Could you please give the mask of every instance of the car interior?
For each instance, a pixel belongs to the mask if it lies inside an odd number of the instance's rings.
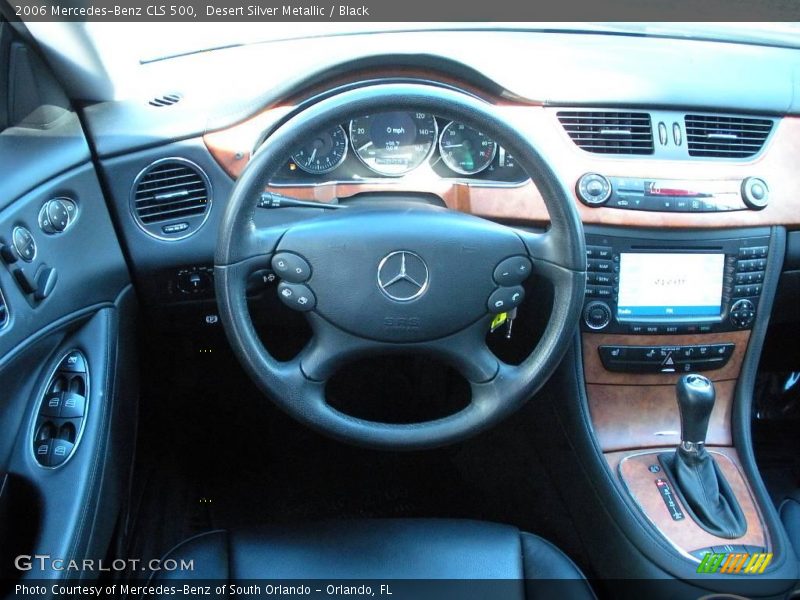
[[[173,585],[271,580],[428,582],[401,597],[516,598],[800,598],[800,31],[796,25],[643,24],[503,25],[330,23],[326,28],[221,28],[185,23],[138,24],[20,21],[4,3],[0,25],[0,541],[0,596],[46,580],[45,598],[74,584],[113,583],[121,598],[172,597]]]

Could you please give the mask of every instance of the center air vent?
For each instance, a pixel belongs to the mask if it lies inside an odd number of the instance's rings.
[[[653,153],[653,138],[650,114],[641,112],[596,111],[559,111],[556,115],[570,137],[579,147],[588,152],[604,154],[613,154],[644,155]]]
[[[773,127],[773,121],[769,119],[712,115],[686,114],[685,123],[689,155],[699,157],[746,158],[757,154],[763,146]]]
[[[172,240],[185,238],[195,232],[205,221],[211,208],[211,187],[207,176],[199,166],[192,162],[179,158],[168,158],[154,162],[143,170],[136,178],[131,193],[131,209],[139,226],[147,233],[159,238]]]

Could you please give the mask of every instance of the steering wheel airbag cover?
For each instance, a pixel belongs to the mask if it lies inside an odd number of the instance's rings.
[[[291,228],[281,240],[277,250],[301,254],[312,266],[312,275],[307,284],[317,296],[316,313],[345,331],[369,339],[393,342],[412,342],[435,339],[455,333],[487,315],[487,299],[497,286],[493,280],[493,270],[505,257],[527,253],[522,240],[510,229],[470,215],[419,205],[406,210],[352,209],[338,211],[331,216],[312,220]],[[407,281],[401,280],[401,268],[407,264]]]

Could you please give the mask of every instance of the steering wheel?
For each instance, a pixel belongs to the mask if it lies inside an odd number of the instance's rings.
[[[457,91],[424,84],[385,83],[346,91],[322,100],[297,114],[269,136],[235,184],[221,224],[215,258],[215,289],[222,321],[235,354],[261,390],[292,417],[334,438],[359,445],[387,449],[421,449],[456,442],[480,432],[519,408],[545,383],[563,357],[579,319],[583,302],[586,260],[582,224],[569,193],[558,180],[531,140],[517,131],[507,117],[489,103]],[[508,149],[533,180],[543,197],[552,222],[546,233],[528,233],[463,213],[427,206],[348,207],[290,225],[257,228],[253,217],[269,179],[304,140],[319,131],[364,114],[396,110],[427,112],[471,125]],[[471,401],[464,409],[443,418],[413,424],[390,424],[359,419],[335,409],[326,402],[325,383],[344,363],[381,353],[427,354],[451,365],[470,383]],[[281,280],[278,290],[287,304],[305,313],[314,335],[293,361],[279,362],[264,348],[253,326],[246,300],[247,279],[254,271],[271,267]],[[555,296],[549,322],[531,354],[516,367],[500,361],[487,346],[485,340],[493,316],[523,302],[522,280],[531,272],[551,281]]]

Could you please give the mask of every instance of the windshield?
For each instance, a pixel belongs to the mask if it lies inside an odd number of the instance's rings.
[[[101,22],[88,22],[85,26],[90,36],[101,46],[106,44],[118,48],[122,45],[135,50],[139,62],[145,63],[191,53],[235,46],[309,37],[344,35],[396,31],[464,30],[468,29],[567,32],[590,32],[710,40],[800,48],[800,24],[796,23],[367,23],[347,22],[293,23],[289,29],[282,23],[147,23],[148,35],[143,36],[138,25]]]

